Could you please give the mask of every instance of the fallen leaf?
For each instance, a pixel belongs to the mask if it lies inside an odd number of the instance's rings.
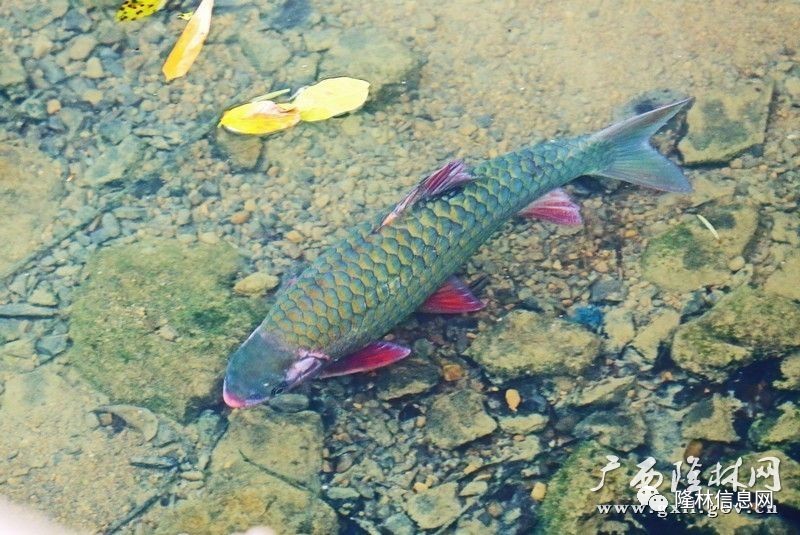
[[[209,32],[214,0],[202,0],[199,6],[192,16],[163,65],[162,71],[168,81],[184,76],[193,64],[199,53]]]
[[[223,115],[218,125],[224,127],[232,132],[243,134],[266,134],[282,130],[295,125],[300,121],[300,112],[293,104],[280,104],[267,100],[260,100],[238,106],[227,111]]]
[[[125,0],[116,13],[116,19],[121,22],[137,20],[151,15],[162,8],[165,4],[167,0]]]
[[[323,120],[352,111],[362,106],[368,97],[369,83],[363,80],[344,77],[338,77],[325,80],[304,89],[298,93],[293,102],[300,111],[301,120],[309,122]]]

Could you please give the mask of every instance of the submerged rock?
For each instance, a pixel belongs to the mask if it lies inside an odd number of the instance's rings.
[[[539,511],[541,520],[535,532],[544,534],[557,533],[595,533],[605,531],[601,528],[608,518],[597,513],[596,505],[608,503],[628,503],[635,498],[635,492],[627,487],[632,475],[624,462],[620,461],[622,466],[606,473],[604,485],[596,491],[592,491],[601,481],[601,470],[608,462],[607,456],[614,455],[612,451],[599,446],[595,443],[588,442],[575,449],[548,483],[547,493]]]
[[[226,535],[258,525],[270,526],[282,533],[333,534],[339,531],[335,512],[319,496],[323,438],[321,419],[317,413],[304,411],[285,415],[267,407],[259,407],[246,411],[235,411],[230,416],[228,429],[212,453],[207,484],[201,494],[175,506],[154,511],[152,517],[157,527],[154,533],[204,533]]]
[[[428,361],[411,357],[393,366],[389,369],[378,372],[378,377],[376,381],[377,398],[384,400],[396,399],[407,395],[418,394],[429,390],[439,382],[440,376],[440,371],[438,367],[431,364]]]
[[[741,152],[754,145],[763,143],[773,89],[772,82],[748,84],[731,90],[710,92],[699,97],[687,115],[688,132],[678,145],[686,164],[719,162],[726,162]]]
[[[780,369],[782,375],[782,379],[774,382],[774,386],[781,389],[792,390],[800,390],[800,351],[787,357],[781,362]]]
[[[778,470],[780,479],[781,490],[773,493],[773,498],[776,503],[800,509],[800,464],[780,450],[770,450],[766,451],[750,453],[741,457],[743,463],[739,469],[739,474],[750,476],[751,470],[755,472],[768,466],[769,462],[761,459],[776,458],[779,464]],[[757,478],[754,485],[747,490],[753,491],[766,490],[766,486],[774,483],[771,477]],[[723,466],[729,466],[735,463],[735,458],[727,463],[723,462]]]
[[[796,300],[800,300],[800,284],[797,283],[800,281],[800,253],[795,252],[788,257],[780,266],[779,268],[768,277],[765,283],[764,288],[766,292],[777,295]]]
[[[598,336],[571,322],[547,317],[534,312],[518,310],[510,313],[494,327],[479,334],[465,354],[481,365],[496,381],[524,376],[549,375],[578,375],[589,365],[599,351],[601,340]]]
[[[321,454],[323,439],[322,423],[319,415],[311,410],[287,414],[278,412],[266,407],[259,407],[246,411],[235,411],[229,416],[229,428],[213,452],[212,461],[217,468],[231,467],[246,462],[257,466],[277,476],[303,486],[313,487],[318,485],[318,474],[322,466],[322,458]]]
[[[626,452],[631,451],[644,444],[648,430],[641,413],[628,413],[615,410],[611,411],[593,413],[584,419],[575,426],[575,434],[580,437],[593,438],[600,444],[618,451]]]
[[[370,93],[376,95],[383,90],[395,86],[409,85],[409,81],[415,83],[419,76],[418,70],[421,64],[420,58],[405,46],[396,42],[377,29],[351,29],[341,33],[338,39],[325,53],[319,67],[319,78],[327,78],[339,76],[348,76],[367,80],[371,84]]]
[[[484,396],[471,390],[460,390],[455,392],[438,396],[432,404],[428,413],[426,425],[428,436],[432,443],[440,448],[451,449],[491,433],[496,429],[497,425],[496,421],[486,413],[483,403]]]
[[[741,403],[734,398],[724,397],[716,394],[710,399],[706,399],[692,405],[684,418],[682,425],[682,434],[684,438],[691,440],[698,439],[721,442],[736,442],[740,439],[733,426],[733,412],[741,407]]]
[[[786,402],[779,407],[781,414],[775,418],[764,418],[756,421],[751,427],[749,433],[751,440],[761,447],[767,447],[777,445],[784,445],[786,446],[800,443],[800,408],[794,403],[790,402]]]
[[[461,505],[457,495],[458,486],[456,482],[436,486],[421,492],[410,497],[406,505],[406,512],[421,529],[435,529],[446,525],[457,519],[461,511]]]
[[[800,329],[786,327],[800,324],[800,304],[781,297],[765,295],[763,291],[744,286],[737,289],[724,297],[710,310],[699,318],[680,326],[673,339],[672,358],[680,367],[715,381],[723,381],[730,371],[760,359],[778,356],[794,348],[800,347]]]
[[[738,204],[724,206],[718,205],[703,211],[702,215],[709,221],[719,234],[719,240],[708,230],[698,218],[694,217],[650,240],[641,258],[643,274],[650,281],[666,289],[685,292],[709,285],[720,285],[729,280],[731,272],[729,264],[732,259],[742,255],[748,243],[752,240],[758,225],[758,214],[753,208]]]
[[[101,152],[88,167],[83,177],[90,185],[100,185],[126,177],[129,171],[134,168],[140,163],[145,146],[144,142],[137,136],[130,134],[119,143],[105,146]]]
[[[549,420],[548,416],[541,414],[535,413],[528,415],[506,417],[499,419],[499,424],[502,430],[508,433],[522,435],[539,431],[545,428]]]
[[[632,342],[633,347],[647,360],[652,362],[656,360],[661,344],[670,341],[673,334],[680,322],[680,314],[674,310],[670,309],[665,309],[657,314],[648,325],[641,329]]]
[[[45,227],[51,223],[57,212],[57,200],[61,192],[61,165],[49,158],[36,147],[26,145],[21,141],[13,139],[0,143],[0,211],[4,223],[0,227],[0,274],[40,246]]]
[[[226,281],[232,279],[238,268],[238,254],[227,245],[199,245],[189,248],[174,240],[152,240],[144,242],[103,249],[90,259],[85,268],[90,277],[77,292],[71,315],[70,333],[74,344],[70,352],[71,360],[81,373],[115,402],[137,405],[181,419],[216,396],[228,351],[246,336],[247,332],[264,311],[253,311],[259,305],[253,301],[232,299]],[[160,335],[166,325],[174,336]]]

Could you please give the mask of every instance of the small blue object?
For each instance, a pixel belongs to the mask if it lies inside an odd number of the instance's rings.
[[[593,305],[587,305],[585,306],[576,307],[568,317],[570,321],[583,325],[594,331],[598,331],[603,323],[604,315],[600,308]]]

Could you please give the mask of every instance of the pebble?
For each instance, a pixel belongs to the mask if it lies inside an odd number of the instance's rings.
[[[230,221],[233,225],[240,225],[246,223],[250,218],[250,212],[246,211],[238,211],[231,216]]]
[[[269,406],[281,412],[288,413],[293,413],[302,411],[308,409],[310,401],[307,395],[296,393],[284,393],[270,399]]]
[[[103,92],[97,89],[88,89],[83,91],[81,95],[81,99],[95,106],[101,102],[103,98]]]
[[[522,400],[522,399],[517,389],[508,389],[505,393],[505,399],[508,406],[511,411],[516,412]]]
[[[66,350],[68,342],[68,335],[49,335],[41,338],[36,344],[36,350],[51,358],[56,356]]]
[[[454,363],[445,364],[442,368],[442,374],[445,381],[451,382],[456,381],[464,377],[465,373],[463,368],[459,365]]]
[[[536,501],[542,501],[545,497],[547,489],[547,485],[542,482],[536,482],[533,487],[531,491],[531,498]]]
[[[175,329],[168,325],[164,325],[159,328],[157,332],[159,336],[165,340],[170,341],[174,341],[179,337],[178,333]]]
[[[185,471],[180,473],[180,477],[185,480],[192,481],[201,481],[204,477],[203,472],[198,470],[191,470]]]
[[[69,58],[76,60],[82,60],[88,57],[97,44],[97,42],[93,36],[87,34],[85,35],[80,35],[73,39],[67,51]]]
[[[48,114],[53,115],[61,110],[61,104],[59,100],[55,99],[49,99],[46,104],[46,110]]]
[[[280,279],[276,276],[261,272],[256,272],[237,282],[234,286],[234,291],[240,295],[257,296],[261,295],[266,291],[271,290],[278,286]]]
[[[87,59],[84,75],[88,78],[93,79],[98,79],[104,77],[105,74],[100,59],[95,57]]]
[[[220,239],[216,233],[212,232],[202,232],[198,234],[198,240],[203,243],[207,244],[212,245],[219,243]]]
[[[728,267],[731,271],[736,272],[740,271],[741,269],[745,267],[746,263],[745,259],[741,256],[737,256],[733,258],[728,262]]]

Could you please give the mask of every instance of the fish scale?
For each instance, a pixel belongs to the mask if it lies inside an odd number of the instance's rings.
[[[329,248],[280,290],[274,305],[262,323],[230,357],[223,387],[223,398],[230,407],[249,407],[319,374],[333,376],[381,367],[409,355],[409,349],[377,340],[416,309],[448,313],[476,310],[483,305],[459,282],[450,278],[503,223],[519,212],[528,217],[541,217],[568,225],[581,221],[576,207],[563,192],[550,192],[582,174],[595,174],[668,191],[688,191],[692,189],[678,168],[650,147],[647,139],[687,104],[688,100],[661,107],[621,122],[592,135],[548,141],[477,164],[467,174],[461,162],[451,162],[420,183],[386,215],[355,226],[346,238]]]
[[[475,166],[470,173],[475,180],[458,189],[420,203],[407,210],[400,219],[375,230],[377,223],[363,224],[311,264],[289,288],[278,296],[275,306],[261,326],[281,335],[288,345],[319,350],[336,359],[383,335],[400,320],[414,311],[511,216],[545,193],[604,163],[601,150],[588,150],[585,136],[569,140],[551,141],[510,153]]]

